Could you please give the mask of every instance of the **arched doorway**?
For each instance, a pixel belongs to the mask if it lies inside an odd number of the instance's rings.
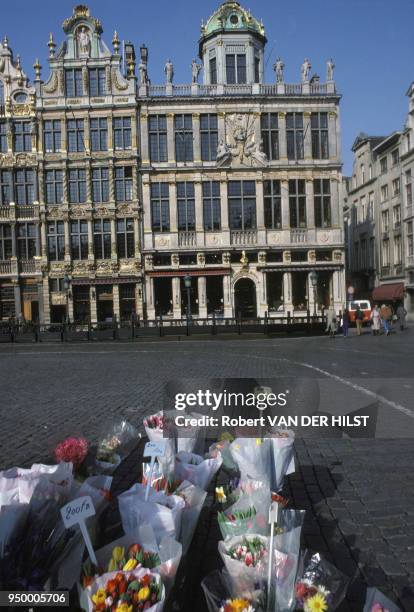
[[[255,283],[250,278],[241,278],[235,285],[234,291],[235,307],[235,311],[236,317],[248,318],[257,316],[256,291]]]

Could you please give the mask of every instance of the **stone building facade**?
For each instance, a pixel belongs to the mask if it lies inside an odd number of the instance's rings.
[[[414,125],[414,89],[411,85],[407,93],[409,100],[409,113],[403,130],[397,131],[387,136],[369,136],[361,133],[354,143],[353,150],[355,156],[353,176],[348,180],[347,184],[345,220],[349,239],[349,282],[355,288],[355,295],[372,299],[377,302],[402,302],[412,318],[414,311],[413,291],[414,287],[414,245],[413,226],[414,220],[412,194],[413,189],[414,163],[413,131]]]
[[[341,171],[339,99],[333,79],[333,62],[328,62],[326,83],[310,75],[310,62],[306,59],[301,69],[301,83],[285,84],[283,62],[279,57],[275,64],[276,84],[264,84],[264,53],[266,39],[263,25],[236,2],[224,2],[202,27],[199,48],[200,66],[194,59],[191,66],[192,84],[175,85],[173,81],[174,67],[169,59],[165,67],[166,82],[162,85],[149,84],[145,60],[140,65],[139,105],[142,155],[143,245],[147,318],[162,317],[180,318],[185,315],[187,306],[187,285],[191,280],[191,315],[201,318],[213,316],[279,316],[317,310],[331,304],[338,310],[342,308],[345,297],[344,252],[342,218],[339,213]],[[311,285],[311,272],[317,273],[317,288]],[[198,73],[203,71],[203,83],[198,84]]]

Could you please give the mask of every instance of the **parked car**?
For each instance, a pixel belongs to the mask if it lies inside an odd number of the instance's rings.
[[[372,308],[369,300],[354,300],[348,303],[349,319],[350,323],[355,323],[356,317],[356,312],[359,306],[363,314],[363,324],[369,323],[371,319],[371,312]]]

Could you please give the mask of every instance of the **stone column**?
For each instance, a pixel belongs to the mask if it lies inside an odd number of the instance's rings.
[[[67,302],[68,310],[68,315],[69,321],[72,321],[73,323],[74,317],[74,313],[73,296],[71,297],[68,296]]]
[[[279,155],[281,161],[287,161],[287,150],[286,127],[286,112],[279,112],[278,115],[279,140]]]
[[[229,318],[233,317],[232,293],[231,286],[231,278],[229,274],[223,275],[223,293],[224,313],[224,317]]]
[[[332,281],[331,279],[332,287],[332,291],[333,305],[336,312],[342,309],[345,302],[345,297],[342,290],[342,271],[338,270],[332,273]]]
[[[87,220],[88,228],[88,259],[93,261],[94,259],[94,247],[93,226],[93,222],[92,218]]]
[[[180,277],[173,277],[172,280],[172,286],[173,308],[173,318],[178,319],[182,317],[181,308],[181,296]]]
[[[225,121],[226,113],[224,112],[219,112],[218,115],[218,139],[219,143],[222,139],[225,143],[226,132],[225,134]]]
[[[96,294],[96,290],[95,286],[90,286],[90,316],[92,324],[97,322],[97,305]]]
[[[266,312],[268,311],[267,299],[266,274],[262,271],[258,272],[257,273],[256,292],[257,314],[258,317],[264,317]]]
[[[285,316],[289,312],[293,315],[292,292],[292,272],[283,272],[283,286],[284,306]]]
[[[204,232],[203,206],[202,185],[201,180],[195,179],[195,205],[196,227],[196,232]],[[202,243],[197,240],[197,245]]]
[[[40,251],[39,255],[44,256],[42,257],[47,257],[47,245],[46,226],[46,222],[45,218],[42,218],[40,222]],[[66,251],[66,234],[65,236],[65,253]]]
[[[135,302],[136,314],[142,319],[144,315],[143,294],[143,290],[141,282],[137,282],[135,288]]]
[[[108,139],[107,137],[108,143],[107,142],[108,147],[108,151],[112,152],[114,148],[113,137],[113,118],[111,115],[107,117],[107,121]]]
[[[113,284],[113,313],[116,317],[119,322],[120,319],[120,301],[119,288],[119,284]]]
[[[220,181],[220,189],[221,211],[221,228],[222,246],[226,246],[230,245],[230,232],[229,225],[228,202],[228,190],[227,177],[223,177]]]
[[[197,280],[198,282],[198,318],[207,318],[207,301],[206,276],[199,276]]]
[[[308,307],[311,317],[314,313],[315,303],[315,297],[317,301],[317,286],[314,290],[311,280],[311,272],[308,273],[307,282],[308,306]]]
[[[43,297],[43,323],[47,325],[51,323],[50,295],[49,290],[49,282],[47,277],[44,277],[41,285],[41,289]]]
[[[85,168],[86,172],[85,171],[86,179],[86,204],[90,206],[92,205],[92,173],[91,169],[90,160],[89,160]]]
[[[170,164],[175,165],[175,147],[174,124],[174,113],[167,113],[167,142],[168,156],[168,160]]]
[[[289,184],[288,180],[281,180],[281,203],[282,225],[282,229],[290,229],[290,222],[289,199]]]
[[[311,124],[311,112],[303,112],[304,140],[304,160],[312,160],[312,147]]]
[[[315,229],[314,199],[314,194],[313,179],[306,179],[305,189],[306,191],[306,225],[308,229]]]
[[[340,201],[339,194],[340,184],[338,180],[334,179],[330,181],[331,195],[331,209],[332,227],[336,227],[340,226],[340,219],[343,215],[340,215]]]
[[[138,147],[138,137],[137,139],[138,131],[138,122],[137,115],[134,113],[131,117],[131,144],[132,150],[136,150]],[[147,151],[148,149],[148,138],[147,134],[143,134],[146,136],[146,141]],[[144,142],[142,139],[140,143],[142,151],[142,149]],[[142,153],[141,156],[142,158]]]
[[[151,319],[155,319],[155,303],[154,288],[153,277],[146,276],[145,281],[146,303],[147,309],[147,318],[151,320]]]
[[[13,279],[12,284],[13,282],[14,293],[15,311],[16,317],[20,314],[22,313],[21,290],[20,285],[18,279]]]
[[[114,168],[114,163],[112,159],[109,163],[109,169],[108,167],[109,177],[109,203],[115,205],[115,189]]]
[[[64,220],[64,231],[65,253],[65,261],[71,261],[70,237],[69,223],[69,219],[67,216]]]
[[[90,125],[89,118],[90,117],[87,116],[83,117],[84,127],[84,141],[85,153],[89,153],[91,149],[90,130]]]
[[[140,260],[140,230],[139,219],[138,217],[134,217],[134,254],[135,258],[139,258]]]
[[[148,176],[143,179],[142,186],[142,194],[143,200],[142,204],[144,213],[143,216],[143,221],[144,233],[150,233],[152,228],[151,225],[151,193],[150,189],[151,189]],[[171,200],[171,193],[170,194],[170,202]],[[171,186],[169,190],[171,191]]]
[[[116,222],[115,218],[111,218],[110,220],[111,226],[111,259],[117,260],[117,249],[116,228]]]
[[[194,163],[201,164],[201,149],[200,126],[200,113],[193,113],[192,117],[193,139],[193,155]]]
[[[170,231],[175,233],[178,231],[177,216],[177,201],[176,188],[175,181],[169,183],[169,188],[170,222]]]
[[[336,160],[338,156],[338,152],[339,148],[338,149],[337,134],[337,116],[336,112],[332,111],[328,113],[328,132],[329,154],[329,159]]]
[[[263,183],[263,178],[258,178],[256,181],[256,204],[257,226],[257,230],[265,230],[264,209]]]
[[[150,164],[149,150],[148,121],[148,116],[145,112],[140,115],[140,131],[141,139],[140,137],[141,154],[142,164]]]
[[[67,119],[64,115],[61,118],[61,151],[66,153],[67,149]]]

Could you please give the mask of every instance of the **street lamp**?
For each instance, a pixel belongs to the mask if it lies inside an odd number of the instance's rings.
[[[318,279],[318,274],[314,271],[313,270],[310,274],[310,281],[313,289],[314,305],[314,316],[315,318],[317,313],[316,308],[316,291]]]
[[[186,289],[187,293],[187,313],[186,311],[187,319],[187,324],[188,324],[191,317],[191,278],[189,275],[185,275],[184,280],[184,285]]]
[[[69,321],[69,296],[70,282],[70,278],[68,274],[65,274],[63,280],[63,285],[66,297],[66,319],[68,323]]]

